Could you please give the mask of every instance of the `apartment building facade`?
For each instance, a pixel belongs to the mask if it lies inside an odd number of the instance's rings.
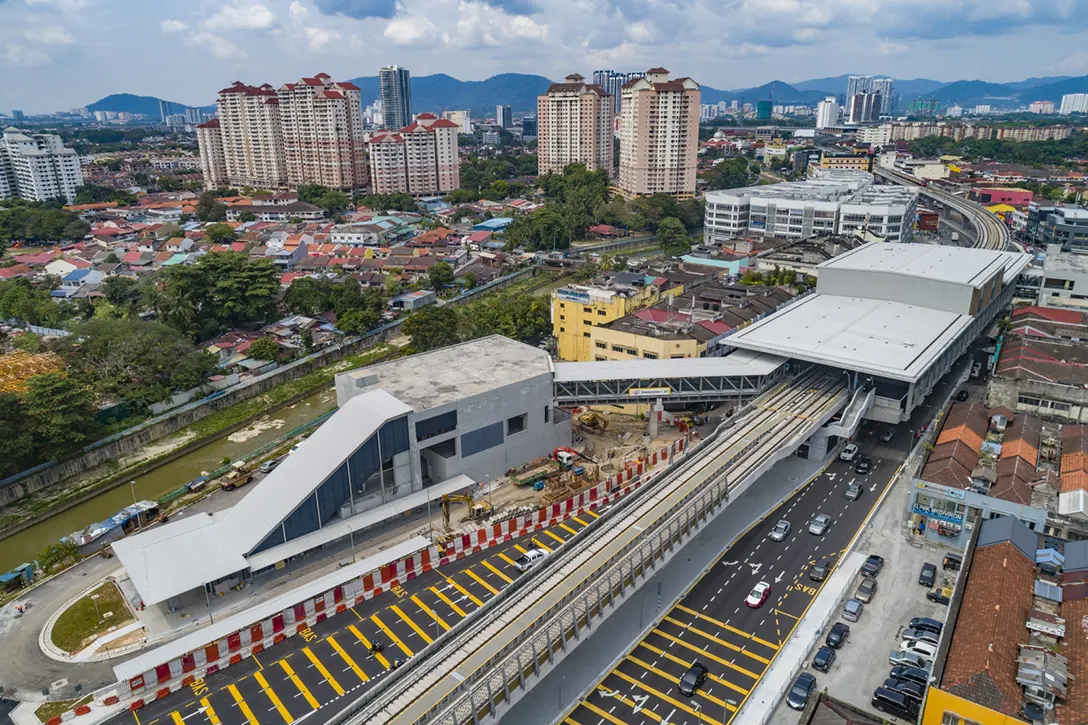
[[[586,83],[582,75],[570,74],[560,83],[551,84],[546,93],[537,97],[538,174],[559,173],[570,163],[582,163],[591,171],[606,169],[611,177],[613,170],[613,99],[600,85]]]
[[[459,125],[450,120],[437,118],[434,114],[424,113],[418,116],[415,121],[396,132],[380,131],[370,140],[369,149],[371,185],[372,191],[377,194],[404,193],[420,196],[448,193],[460,187],[458,137]]]
[[[204,184],[204,188],[209,190],[228,187],[229,183],[221,131],[221,122],[216,118],[196,126],[199,153]]]
[[[14,127],[8,127],[0,138],[0,198],[17,197],[33,201],[45,201],[59,198],[72,203],[83,180],[78,154],[72,149],[64,147],[61,137],[51,134],[28,134]]]
[[[274,88],[268,84],[254,86],[235,81],[231,86],[220,91],[217,101],[218,116],[220,123],[219,131],[229,185],[248,186],[260,188],[280,188],[286,185],[286,167],[279,98]]]
[[[663,68],[650,68],[645,77],[632,80],[623,85],[621,106],[619,181],[617,191],[627,198],[664,193],[683,199],[694,198],[696,187],[700,93],[698,82],[686,77],[670,80],[668,71]]]
[[[304,184],[320,184],[334,189],[351,190],[364,188],[367,178],[360,89],[352,83],[333,81],[328,74],[322,73],[310,78],[301,78],[298,82],[285,84],[278,91],[288,186],[295,187]]]

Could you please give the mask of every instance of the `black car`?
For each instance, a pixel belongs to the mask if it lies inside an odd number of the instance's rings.
[[[786,703],[791,709],[800,710],[804,709],[810,696],[815,689],[816,685],[816,677],[806,672],[802,672],[797,677],[786,697]]]
[[[821,557],[809,571],[809,579],[816,582],[824,581],[831,570],[832,566],[831,560],[826,557]]]
[[[949,605],[952,593],[952,589],[949,587],[935,587],[926,593],[926,598],[933,602],[944,605]]]
[[[934,587],[937,569],[935,564],[926,562],[923,566],[919,574],[918,583],[928,588]]]
[[[819,649],[813,659],[812,664],[813,669],[823,672],[828,672],[836,657],[836,651],[832,648],[824,646]]]
[[[963,402],[967,401],[969,397],[969,393],[966,389],[962,389],[955,395],[955,400],[959,402]]]
[[[925,686],[910,680],[889,677],[883,682],[883,687],[901,693],[921,704],[925,690]]]
[[[961,556],[954,554],[946,554],[943,559],[942,565],[945,570],[951,570],[955,571],[961,569],[963,560]]]
[[[890,679],[911,681],[921,686],[927,685],[930,678],[930,673],[923,669],[904,665],[897,665],[891,668],[889,675]]]
[[[825,638],[825,643],[830,647],[837,649],[841,648],[846,642],[849,636],[850,631],[850,627],[846,624],[842,622],[836,622],[828,632]]]
[[[928,631],[938,635],[943,631],[943,624],[939,621],[932,618],[924,617],[915,617],[910,620],[907,628],[923,631]]]
[[[881,570],[884,564],[884,558],[874,554],[868,556],[861,569],[862,576],[875,577]]]
[[[872,465],[871,459],[867,457],[863,457],[858,460],[854,469],[856,474],[867,475],[871,469]]]
[[[696,661],[689,668],[680,679],[678,686],[679,691],[684,695],[691,698],[707,678],[708,670],[705,666]]]
[[[918,717],[919,704],[909,697],[899,692],[882,687],[878,687],[874,692],[870,705],[880,712],[888,713],[901,718],[913,721]]]

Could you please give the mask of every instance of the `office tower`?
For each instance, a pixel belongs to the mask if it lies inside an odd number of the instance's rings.
[[[13,121],[17,122],[25,120],[25,113],[21,110],[13,109],[11,116]]]
[[[471,110],[464,110],[442,111],[442,119],[451,120],[459,126],[459,133],[466,134],[473,134],[473,127],[471,117]]]
[[[576,73],[566,76],[563,83],[551,83],[546,93],[537,97],[537,149],[539,174],[560,173],[570,163],[582,163],[590,170],[606,169],[611,177],[613,150],[612,99],[600,84],[586,84],[584,77]]]
[[[769,120],[772,115],[772,102],[768,100],[757,101],[756,108],[757,108],[756,115],[757,120]]]
[[[383,125],[385,129],[396,131],[412,122],[412,110],[410,73],[408,69],[394,65],[381,68],[379,72],[381,97],[383,110]]]
[[[627,81],[622,90],[623,100],[621,106],[619,190],[626,197],[666,193],[682,198],[693,198],[695,193],[700,95],[699,84],[687,77],[670,80],[667,69],[657,67],[647,71],[645,77]]]
[[[879,78],[873,80],[872,87],[872,92],[881,96],[881,104],[877,116],[888,114],[892,113],[893,78]]]
[[[60,198],[71,204],[83,180],[78,155],[73,149],[64,147],[61,137],[50,134],[27,134],[16,128],[7,128],[0,139],[0,198],[17,197],[33,201],[46,201]]]
[[[847,103],[849,103],[851,98],[855,95],[863,92],[867,93],[873,91],[873,76],[858,76],[850,75],[848,81],[846,95]]]
[[[327,73],[283,85],[277,90],[283,135],[283,147],[288,186],[295,187],[304,184],[320,184],[332,188],[346,190],[360,189],[366,185],[367,171],[363,130],[360,89],[352,83],[333,81]]]
[[[439,119],[432,113],[422,113],[409,125],[395,132],[383,131],[374,136],[369,143],[371,188],[374,193],[384,194],[401,192],[421,196],[447,193],[459,188],[458,124],[448,119]]]
[[[818,104],[816,116],[816,129],[822,129],[839,125],[838,124],[839,106],[834,96],[828,96]]]
[[[1088,94],[1084,93],[1063,94],[1060,106],[1059,113],[1063,115],[1068,115],[1074,113],[1088,113]]]
[[[511,107],[508,105],[496,105],[496,126],[503,129],[509,129],[513,126]]]
[[[538,121],[537,117],[526,117],[522,119],[522,138],[524,141],[528,141],[538,137]]]
[[[204,183],[204,188],[209,190],[227,187],[229,182],[219,119],[212,119],[196,127],[199,152]]]

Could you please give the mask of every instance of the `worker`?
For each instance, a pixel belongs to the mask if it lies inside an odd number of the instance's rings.
[[[401,666],[401,661],[398,657],[392,662],[391,669],[395,670]]]
[[[373,655],[380,654],[384,650],[384,646],[380,643],[376,642],[370,646],[370,654]]]

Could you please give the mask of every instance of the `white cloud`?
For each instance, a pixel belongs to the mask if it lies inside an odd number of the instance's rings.
[[[439,28],[429,20],[421,16],[407,16],[394,19],[387,24],[383,32],[383,37],[395,45],[402,46],[429,45],[438,42],[443,35]]]
[[[52,61],[51,57],[39,48],[18,44],[7,44],[5,47],[4,60],[11,65],[23,67],[36,67],[46,65]]]
[[[242,60],[248,58],[248,54],[236,45],[222,37],[208,32],[199,32],[186,39],[187,44],[205,49],[213,57],[220,60]]]
[[[168,34],[180,33],[185,31],[188,29],[188,25],[181,21],[174,19],[167,19],[160,22],[160,27],[163,33]]]
[[[300,23],[306,20],[310,14],[309,10],[300,2],[298,0],[294,0],[290,5],[288,10],[290,19],[294,22]]]
[[[878,47],[878,51],[881,55],[886,57],[904,55],[910,51],[911,46],[907,44],[893,41],[882,41]]]
[[[340,39],[340,35],[337,31],[313,26],[308,26],[303,28],[303,32],[307,42],[308,46],[311,51],[319,51],[331,45]]]
[[[276,26],[276,16],[268,7],[255,0],[234,0],[232,4],[225,5],[205,22],[204,26],[210,30],[224,31],[237,30],[270,30]]]
[[[24,30],[24,35],[26,39],[36,44],[53,46],[73,44],[75,41],[71,34],[64,28],[57,26],[43,26]]]

